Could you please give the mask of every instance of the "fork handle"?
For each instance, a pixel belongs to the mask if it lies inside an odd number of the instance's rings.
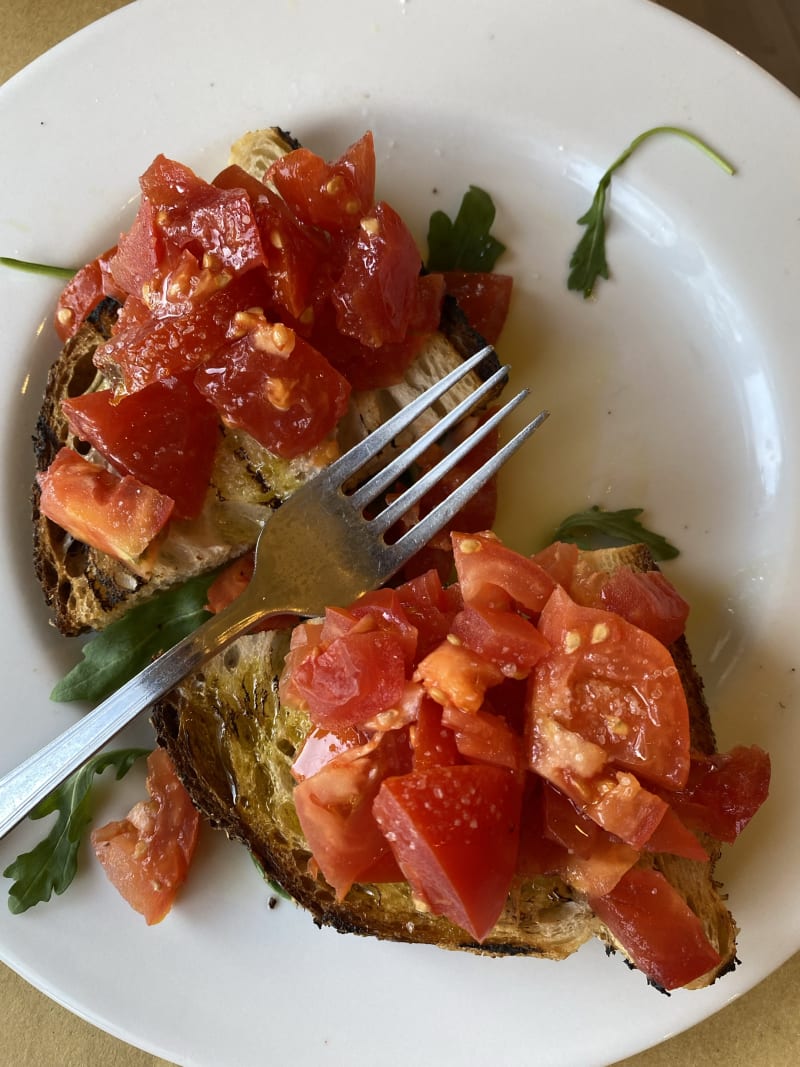
[[[227,646],[259,620],[274,612],[265,612],[244,593],[224,611],[211,617],[196,630],[160,656],[108,698],[0,780],[0,839],[33,809],[35,805],[82,765],[148,706],[172,689],[180,680]]]

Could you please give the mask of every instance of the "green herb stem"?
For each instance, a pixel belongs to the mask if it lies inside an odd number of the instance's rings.
[[[24,272],[32,273],[64,279],[71,279],[77,272],[77,268],[62,267],[17,259],[10,257],[0,256],[0,263],[4,266]]]

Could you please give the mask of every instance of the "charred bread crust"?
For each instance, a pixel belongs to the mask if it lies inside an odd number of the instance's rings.
[[[280,705],[277,694],[279,672],[288,643],[288,633],[262,633],[248,636],[185,681],[154,708],[153,722],[159,744],[168,749],[180,776],[201,813],[229,836],[244,842],[268,879],[277,881],[322,927],[395,941],[421,943],[491,955],[527,955],[563,960],[593,936],[602,939],[610,950],[625,952],[586,904],[559,878],[549,877],[516,885],[491,937],[479,945],[447,920],[417,910],[405,885],[355,886],[341,902],[322,878],[316,876],[293,808],[291,766],[309,724],[303,715]],[[703,840],[711,859],[707,864],[659,854],[650,860],[680,892],[703,922],[706,933],[723,960],[718,969],[693,984],[706,986],[735,965],[736,927],[713,875],[720,844],[710,839]],[[706,753],[716,751],[702,685],[684,637],[671,650],[683,681],[689,707],[693,746]],[[581,554],[584,566],[609,571],[626,564],[642,570],[654,567],[650,553],[640,545]]]

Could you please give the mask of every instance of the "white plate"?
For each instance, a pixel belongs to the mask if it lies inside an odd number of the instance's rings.
[[[772,750],[773,797],[721,866],[741,930],[741,968],[709,991],[660,996],[593,944],[562,965],[516,958],[496,961],[322,933],[290,904],[268,910],[266,894],[243,851],[209,832],[180,905],[161,926],[150,930],[120,902],[90,861],[65,896],[16,918],[0,908],[0,953],[5,961],[53,997],[105,1029],[170,1061],[207,1067],[275,1062],[385,1065],[478,1063],[601,1064],[635,1052],[700,1020],[754,984],[800,947],[799,857],[788,849],[798,800],[796,569],[798,466],[800,195],[800,104],[740,55],[680,20],[639,0],[347,0],[230,0],[140,0],[69,40],[14,78],[0,93],[0,252],[36,260],[79,264],[109,245],[131,217],[137,177],[158,151],[182,159],[209,177],[223,164],[228,143],[246,129],[277,122],[323,153],[334,154],[370,126],[377,138],[381,192],[407,216],[422,239],[431,208],[454,209],[469,182],[490,189],[499,207],[496,229],[512,250],[500,264],[518,280],[504,353],[554,415],[506,478],[502,529],[520,549],[534,549],[565,512],[593,503],[646,507],[648,520],[683,549],[669,571],[695,604],[690,633],[715,711],[721,745],[757,742]],[[7,549],[2,667],[2,771],[74,719],[74,709],[48,703],[49,688],[77,651],[49,631],[29,564],[27,497],[32,468],[29,440],[48,363],[58,348],[48,323],[57,283],[4,272],[1,295],[4,359],[2,502]],[[599,174],[634,135],[663,121],[688,125],[733,159],[740,173],[730,179],[688,144],[667,138],[649,142],[614,180],[608,250],[613,276],[589,303],[565,289],[566,263]],[[103,817],[119,813],[141,786],[134,772],[120,789],[104,785]],[[0,847],[0,870],[41,831],[24,826]]]

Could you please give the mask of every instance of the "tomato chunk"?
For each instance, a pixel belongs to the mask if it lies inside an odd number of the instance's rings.
[[[336,890],[337,898],[342,899],[353,884],[389,852],[389,845],[373,814],[373,804],[383,780],[390,776],[404,773],[410,766],[410,753],[406,731],[387,731],[363,746],[345,749],[311,776],[303,779],[294,789],[294,799],[299,821],[314,858],[327,882]],[[377,877],[373,868],[371,877]]]
[[[553,579],[535,562],[506,547],[500,540],[490,533],[461,534],[453,533],[452,538],[455,565],[464,601],[468,604],[480,603],[483,586],[493,585],[505,591],[517,605],[529,613],[536,614],[542,611],[555,586]]]
[[[243,335],[216,351],[197,371],[195,382],[200,392],[210,400],[226,423],[244,429],[271,452],[288,459],[310,451],[330,433],[346,410],[350,389],[348,384],[315,349],[288,327],[268,323],[262,312],[240,312],[234,322]]]
[[[145,571],[149,568],[143,555],[171,517],[174,505],[172,500],[128,475],[121,478],[107,470],[89,462],[70,449],[62,448],[46,471],[38,474],[37,479],[41,491],[39,506],[42,513],[77,539],[124,562],[134,570]]]
[[[115,287],[109,278],[109,260],[116,250],[111,249],[80,269],[66,285],[60,295],[57,305],[54,320],[55,329],[60,339],[65,342],[75,335],[86,318],[105,296],[112,296],[121,301],[126,295]]]
[[[176,518],[192,518],[199,514],[204,502],[219,437],[219,425],[215,410],[197,391],[188,378],[176,378],[156,383],[115,403],[111,390],[101,390],[62,400],[62,407],[73,433],[91,444],[120,472],[134,477],[174,500]]]
[[[549,650],[549,645],[533,624],[515,612],[493,610],[489,608],[468,605],[453,620],[451,631],[464,645],[495,663],[505,675],[512,677],[526,677],[534,666]]]
[[[504,676],[500,668],[482,656],[461,645],[445,640],[419,663],[414,674],[415,680],[421,681],[427,692],[439,703],[450,703],[467,712],[476,712],[482,705],[486,689],[501,682]]]
[[[451,729],[443,725],[443,708],[427,696],[421,703],[416,723],[412,732],[412,742],[415,770],[424,770],[431,767],[456,765],[464,762],[458,748],[455,735]]]
[[[600,595],[603,607],[621,616],[667,645],[678,639],[684,632],[689,612],[689,605],[668,580],[659,571],[635,572],[624,566],[604,581]]]
[[[511,276],[493,272],[463,271],[448,271],[443,274],[447,293],[456,299],[470,324],[488,343],[494,345],[499,339],[508,316],[514,280]]]
[[[335,728],[359,724],[392,707],[402,698],[405,682],[403,649],[397,636],[387,631],[373,630],[369,632],[351,632],[335,640],[323,652],[316,648],[296,665],[292,662],[291,689],[305,703],[314,724]]]
[[[147,791],[152,799],[138,803],[124,820],[112,822],[91,832],[91,840],[95,853],[109,879],[127,902],[144,917],[148,925],[160,922],[171,909],[178,891],[186,879],[198,838],[200,819],[175,771],[169,756],[163,749],[156,749],[148,758]]]
[[[521,780],[505,768],[477,765],[436,767],[384,780],[373,806],[376,821],[385,835],[414,894],[436,913],[447,917],[481,943],[491,932],[506,902],[516,866],[522,791]]]
[[[442,725],[453,731],[457,749],[467,759],[504,767],[514,770],[522,770],[525,764],[522,747],[522,739],[514,733],[502,717],[480,710],[470,713],[451,705],[446,705],[442,710]]]
[[[602,748],[613,762],[671,790],[684,786],[689,772],[689,713],[681,681],[671,656],[660,641],[612,613],[576,605],[559,586],[552,595],[540,618],[539,629],[553,650],[535,665],[532,676],[531,707],[533,735],[541,731],[542,723],[551,719]]]
[[[707,939],[701,922],[677,891],[659,871],[636,868],[624,875],[608,895],[590,898],[591,907],[619,941],[636,966],[663,989],[670,990],[683,986],[708,973],[721,962],[719,954]]]
[[[328,163],[308,149],[300,148],[275,161],[266,173],[265,180],[272,182],[300,220],[333,232],[354,229],[373,204],[376,171],[373,136],[369,131],[332,163]]]

